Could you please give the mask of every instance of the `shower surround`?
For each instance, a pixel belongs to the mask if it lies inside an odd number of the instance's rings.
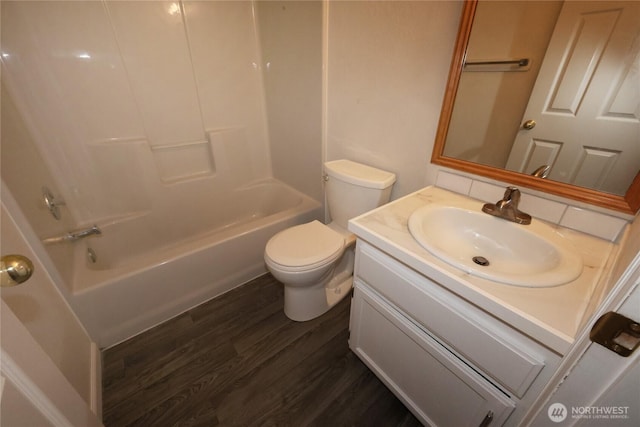
[[[27,136],[3,153],[3,163],[21,155],[20,150],[36,150],[41,164],[30,165],[50,172],[51,182],[32,183],[13,175],[2,179],[41,241],[56,233],[95,224],[102,227],[104,236],[87,238],[83,242],[45,245],[63,286],[63,292],[94,340],[105,347],[262,273],[260,244],[281,227],[320,217],[321,175],[321,34],[322,8],[319,2],[186,1],[138,1],[22,2],[3,1],[1,7],[3,104],[13,105]],[[200,240],[206,248],[248,233],[262,236],[234,249],[235,256],[244,259],[233,272],[221,267],[230,261],[219,255],[202,255],[196,274],[200,288],[189,290],[172,277],[154,276],[155,283],[142,285],[143,278],[127,270],[128,282],[107,298],[104,287],[116,279],[104,277],[104,256],[112,259],[125,253],[96,253],[101,280],[91,280],[86,272],[85,246],[105,240],[111,248],[135,246],[142,241],[150,242],[143,257],[151,261],[137,271],[163,265],[178,256],[164,249]],[[64,200],[61,223],[37,206],[40,195],[29,187],[49,186],[59,200]],[[117,299],[144,299],[154,293],[154,307],[145,308],[155,313],[130,313],[118,316]],[[294,128],[304,124],[310,135],[305,142],[285,141],[287,121],[295,121]],[[299,31],[285,46],[275,44],[288,24]],[[283,164],[293,156],[297,160],[293,169],[279,173],[272,170],[272,163]],[[3,140],[19,135],[14,121],[2,125]],[[297,101],[310,106],[308,114],[298,107],[283,104],[295,89]],[[301,63],[314,71],[302,77],[291,75]],[[100,308],[106,315],[98,320],[97,307],[112,299],[116,306]],[[206,274],[207,269],[227,272],[224,278]],[[289,74],[297,89],[282,88]],[[186,224],[198,232],[183,233]],[[157,235],[166,243],[153,246]],[[299,116],[288,116],[289,109],[298,111]],[[100,298],[87,296],[100,290]],[[252,192],[253,206],[245,196]],[[168,300],[156,300],[163,292]],[[163,252],[168,258],[151,254]]]

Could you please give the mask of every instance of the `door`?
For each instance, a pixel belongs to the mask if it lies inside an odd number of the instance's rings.
[[[593,427],[608,426],[624,426],[635,427],[640,425],[640,348],[636,348],[631,354],[624,357],[600,344],[592,342],[593,327],[589,327],[590,331],[580,334],[566,358],[571,362],[560,369],[548,387],[551,393],[540,402],[531,423],[526,425],[537,427],[566,426],[589,426]],[[631,334],[621,334],[624,350],[638,344],[638,325],[640,321],[640,252],[636,251],[640,243],[640,233],[630,238],[637,243],[631,248],[635,253],[632,260],[611,294],[599,309],[599,313],[618,313],[633,321]],[[635,232],[640,232],[640,228],[636,228]],[[614,327],[612,331],[621,330]],[[636,222],[634,227],[640,227]]]
[[[103,425],[91,410],[87,402],[90,383],[87,360],[89,354],[86,350],[91,344],[89,339],[75,322],[75,318],[58,293],[42,265],[28,244],[7,210],[3,199],[2,207],[0,245],[2,255],[17,254],[25,256],[34,263],[34,273],[25,283],[12,287],[3,287],[1,292],[0,321],[1,334],[0,349],[0,425],[4,427],[35,426],[95,427]],[[9,199],[8,194],[4,193],[2,198]],[[84,399],[78,389],[84,393]]]
[[[514,409],[516,403],[478,372],[459,359],[455,355],[385,302],[366,285],[356,281],[352,303],[349,346],[360,358],[425,425],[442,426],[473,426],[502,425]]]
[[[629,357],[623,357],[596,343],[591,343],[580,359],[544,407],[538,414],[532,425],[537,427],[556,426],[636,426],[640,425],[640,350],[636,349]],[[640,321],[640,291],[638,287],[617,312],[636,321]]]
[[[48,356],[36,342],[9,307],[2,300],[0,309],[2,332],[2,338],[0,354],[0,380],[2,384],[0,393],[0,426],[5,427],[31,427],[35,426],[74,427],[98,427],[102,424]]]
[[[519,131],[505,168],[529,174],[542,165],[551,165],[549,179],[585,186],[616,194],[624,194],[637,172],[640,156],[640,1],[566,1],[560,14],[523,119],[523,126]]]

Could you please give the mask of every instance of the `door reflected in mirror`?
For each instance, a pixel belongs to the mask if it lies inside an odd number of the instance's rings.
[[[444,103],[433,158],[433,162],[627,212],[635,212],[640,204],[640,196],[633,193],[640,165],[640,1],[553,1],[501,2],[480,0],[466,3]]]

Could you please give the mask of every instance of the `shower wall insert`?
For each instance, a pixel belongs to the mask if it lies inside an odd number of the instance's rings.
[[[270,156],[263,84],[261,49],[253,2],[120,2],[103,1],[57,2],[2,2],[2,80],[17,105],[57,182],[49,184],[55,195],[66,201],[69,212],[80,226],[152,209],[155,200],[173,186],[189,187],[191,181],[212,177],[215,185],[242,185],[249,181],[271,176]],[[241,171],[229,171],[239,163],[226,158],[242,153]]]
[[[322,217],[322,204],[273,177],[263,73],[263,63],[260,28],[260,8],[271,8],[265,15],[288,12],[275,2],[163,1],[141,2],[99,1],[61,2],[1,2],[3,96],[11,97],[54,182],[41,183],[49,212],[43,208],[37,215],[63,216],[67,229],[85,230],[95,224],[102,234],[79,239],[72,232],[51,241],[51,234],[40,236],[50,254],[62,245],[68,248],[51,256],[58,264],[65,256],[72,268],[60,268],[60,275],[69,293],[70,303],[93,338],[101,346],[109,346],[265,272],[261,251],[270,236],[284,227]],[[31,212],[24,213],[33,224],[44,220],[29,218]]]

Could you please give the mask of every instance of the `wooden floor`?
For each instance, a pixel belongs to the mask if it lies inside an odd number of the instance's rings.
[[[271,275],[265,275],[104,352],[103,411],[105,426],[285,426],[420,426],[419,422],[347,347],[350,297],[321,317],[308,322],[292,322],[283,314],[283,288]]]

